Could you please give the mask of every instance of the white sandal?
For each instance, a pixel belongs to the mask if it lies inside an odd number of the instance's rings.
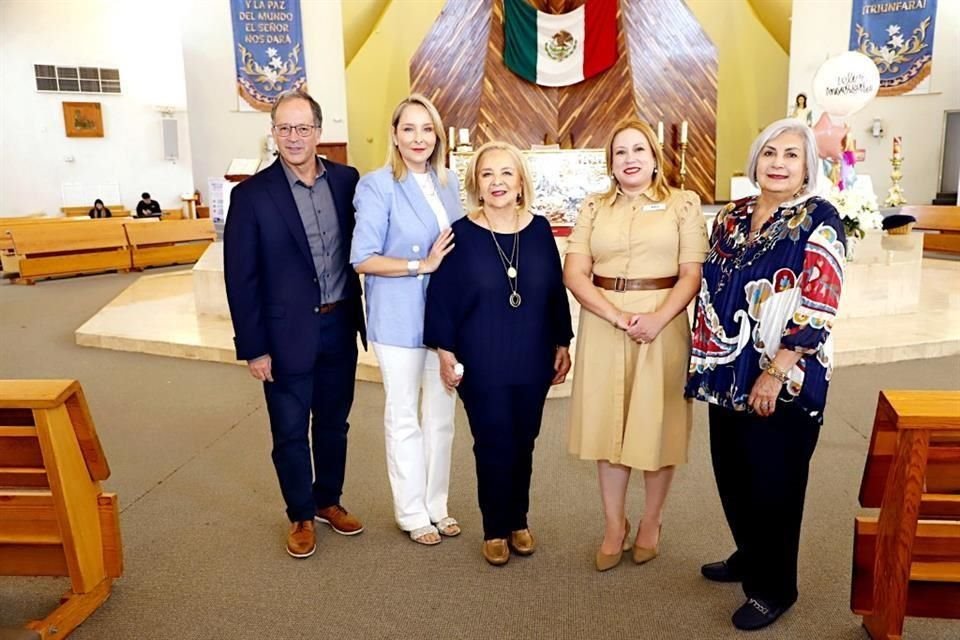
[[[438,521],[435,525],[440,535],[450,537],[454,537],[460,535],[461,531],[461,527],[456,519],[448,516]]]
[[[441,542],[440,533],[436,527],[432,525],[429,525],[409,531],[409,535],[410,539],[419,544],[430,546],[438,544]],[[425,540],[424,537],[432,533],[439,537],[435,540]]]

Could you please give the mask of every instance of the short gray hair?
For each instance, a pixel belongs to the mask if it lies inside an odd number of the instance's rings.
[[[819,161],[815,136],[812,129],[798,118],[785,118],[774,122],[764,129],[753,142],[750,149],[746,171],[746,175],[753,185],[759,188],[756,174],[759,155],[764,147],[773,139],[788,132],[800,135],[804,142],[804,154],[806,175],[802,189],[802,194],[812,191],[816,185],[816,173],[819,169]]]
[[[293,100],[303,100],[309,103],[317,127],[322,129],[322,112],[319,103],[304,91],[298,90],[289,90],[283,92],[278,95],[271,109],[271,123],[276,124],[275,116],[277,109],[282,103]]]

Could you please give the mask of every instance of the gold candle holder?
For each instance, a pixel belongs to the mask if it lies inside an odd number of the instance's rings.
[[[887,196],[884,202],[885,206],[890,207],[897,207],[907,203],[900,183],[902,177],[901,166],[903,161],[902,157],[893,156],[891,159],[893,169],[890,176],[892,183],[888,190]]]
[[[686,168],[685,159],[687,147],[687,142],[681,142],[680,147],[680,160],[679,179],[679,183],[680,189],[685,189]]]

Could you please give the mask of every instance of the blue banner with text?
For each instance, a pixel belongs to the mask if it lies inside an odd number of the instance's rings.
[[[237,86],[242,110],[244,101],[250,108],[261,111],[269,111],[278,95],[286,90],[301,89],[306,90],[306,78],[304,60],[300,0],[230,0],[233,28]]]
[[[937,0],[853,0],[849,48],[870,57],[879,68],[881,81],[878,96],[890,96],[906,94],[929,93],[930,77],[933,59],[933,45]]]

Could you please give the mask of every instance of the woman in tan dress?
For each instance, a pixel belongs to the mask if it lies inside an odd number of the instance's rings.
[[[596,460],[605,521],[604,539],[596,555],[596,568],[602,572],[619,564],[623,551],[633,548],[633,560],[639,565],[656,557],[664,505],[676,464],[686,463],[692,404],[683,397],[690,349],[690,332],[685,309],[700,287],[701,267],[708,249],[705,225],[697,194],[668,187],[662,172],[663,156],[652,129],[645,123],[633,119],[617,126],[607,146],[607,165],[612,180],[609,192],[584,201],[574,230],[569,239],[564,269],[564,282],[581,305],[571,413],[570,452],[586,460]],[[630,526],[625,514],[625,499],[632,469],[644,471],[645,511],[633,542],[629,541]]]

